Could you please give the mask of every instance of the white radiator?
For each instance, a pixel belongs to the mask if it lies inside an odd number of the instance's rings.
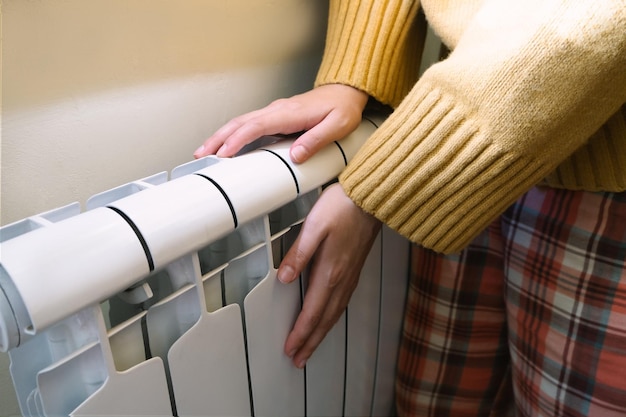
[[[231,159],[205,158],[162,173],[92,196],[82,214],[77,203],[19,221],[0,229],[0,351],[10,352],[11,374],[22,413],[26,416],[88,415],[269,416],[348,416],[389,415],[393,408],[393,385],[408,266],[408,242],[388,229],[383,229],[368,257],[359,284],[345,313],[303,370],[296,369],[282,350],[284,342],[299,310],[308,277],[302,276],[299,284],[284,285],[275,280],[276,268],[320,192],[321,186],[334,179],[381,119],[369,118],[349,137],[324,149],[305,164],[293,165],[287,156],[290,140],[280,141]]]

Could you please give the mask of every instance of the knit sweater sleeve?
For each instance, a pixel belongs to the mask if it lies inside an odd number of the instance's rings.
[[[353,0],[331,0],[329,10],[328,27],[325,51],[315,83],[316,86],[332,83],[338,83],[352,86],[364,91],[382,103],[396,107],[417,81],[422,50],[426,34],[426,25],[422,15],[418,18],[418,1],[396,0],[357,1]]]
[[[559,0],[535,0],[516,3],[487,0],[467,27],[451,55],[428,70],[405,97],[395,111],[365,144],[339,178],[348,194],[358,205],[413,241],[440,252],[450,253],[460,250],[522,194],[539,182],[586,141],[626,100],[626,2],[622,0],[583,0],[574,2]],[[342,65],[345,71],[348,52],[367,32],[356,28],[364,24],[346,15],[342,27],[349,28],[342,51],[334,52],[344,58]],[[360,64],[355,56],[351,71],[359,72]],[[383,84],[388,81],[376,81],[372,84]]]

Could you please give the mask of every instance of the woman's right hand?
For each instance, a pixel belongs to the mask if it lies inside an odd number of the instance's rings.
[[[334,141],[342,139],[358,127],[368,98],[366,93],[350,86],[339,84],[327,84],[289,98],[276,100],[264,108],[241,115],[231,120],[219,129],[200,146],[194,153],[195,158],[214,154],[220,157],[229,157],[234,155],[244,146],[265,135],[282,134],[290,134],[304,131],[290,148],[290,156],[293,162],[298,163],[304,162],[326,145]]]
[[[329,331],[335,324],[343,313],[358,283],[361,270],[382,224],[380,220],[364,211],[348,197],[339,183],[335,183],[325,189],[307,216],[298,236],[283,259],[278,269],[277,277],[282,283],[294,285],[301,273],[310,265],[309,283],[303,301],[302,308],[284,345],[284,351],[298,368],[302,368]]]

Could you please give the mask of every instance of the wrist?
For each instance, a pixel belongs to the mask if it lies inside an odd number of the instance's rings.
[[[369,100],[369,95],[364,91],[349,85],[336,83],[334,84],[325,84],[317,87],[316,89],[325,90],[325,93],[329,94],[335,97],[341,97],[341,100],[346,103],[350,103],[356,109],[361,113],[362,113]]]

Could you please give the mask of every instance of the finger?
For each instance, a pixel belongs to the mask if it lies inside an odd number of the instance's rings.
[[[213,135],[193,154],[197,157],[212,154],[222,157],[229,157],[234,155],[246,145],[265,135],[296,133],[310,128],[323,119],[326,114],[315,114],[311,115],[309,110],[303,109],[294,112],[294,106],[302,106],[293,104],[287,99],[280,99],[263,108],[235,118],[221,128]]]
[[[286,346],[294,364],[301,369],[342,315],[358,282],[359,269],[350,270],[337,265],[331,266],[325,261],[329,257],[328,253],[322,253],[320,256],[316,255],[311,272],[311,284],[307,290],[301,314],[296,321],[295,325],[286,342]],[[337,248],[324,247],[321,252],[336,252]]]
[[[326,312],[326,308],[331,298],[333,289],[332,287],[326,284],[327,278],[325,272],[322,268],[314,267],[311,273],[309,284],[306,293],[301,311],[298,316],[292,330],[289,334],[285,342],[285,351],[288,356],[292,357],[300,352],[299,361],[310,356],[313,350],[321,340],[328,330],[323,330],[327,325],[329,318]],[[309,348],[303,356],[301,349],[309,339],[311,342]],[[311,338],[314,333],[321,332],[315,340]],[[299,366],[298,362],[294,361],[295,366]],[[312,342],[316,340],[317,344]]]
[[[359,279],[353,279],[353,273],[347,272],[343,262],[328,262],[328,259],[332,258],[331,253],[336,253],[338,248],[326,244],[318,249],[313,261],[309,277],[309,284],[304,299],[302,309],[285,343],[285,352],[290,356],[294,357],[294,364],[299,367],[302,361],[308,359],[327,333],[337,321],[345,307]]]
[[[298,236],[285,256],[279,267],[277,274],[279,280],[284,283],[291,283],[303,272],[322,242],[325,236],[324,229],[315,226],[308,218],[304,223]],[[328,293],[323,291],[323,286],[318,284],[316,277],[320,272],[319,266],[313,265],[311,271],[309,288],[300,314],[292,331],[285,344],[285,352],[291,356],[301,345],[321,317],[320,312],[328,299]]]
[[[297,112],[277,110],[268,112],[248,120],[226,138],[221,148],[217,150],[217,156],[231,156],[235,154],[246,145],[263,136],[278,134],[291,134],[309,129],[317,124],[324,117],[322,116],[312,118],[305,115],[306,112]]]
[[[209,155],[215,154],[222,146],[227,139],[243,125],[249,120],[253,119],[260,116],[269,110],[267,105],[266,107],[241,115],[232,119],[217,130],[208,138],[205,141],[194,153],[194,157],[198,158]]]
[[[309,227],[312,222],[305,220],[299,234],[294,242],[281,262],[278,269],[277,274],[278,279],[285,284],[293,282],[304,270],[323,240],[325,235],[321,228]]]
[[[352,132],[358,125],[360,118],[351,122],[338,111],[331,111],[324,119],[301,135],[292,145],[290,149],[290,157],[293,162],[298,163],[303,163],[320,150],[331,142],[342,139]]]
[[[316,326],[312,330],[304,342],[294,351],[292,347],[292,362],[299,368],[303,368],[308,360],[323,341],[329,332],[337,322],[345,310],[348,300],[343,297],[332,297],[323,309],[323,315]]]

